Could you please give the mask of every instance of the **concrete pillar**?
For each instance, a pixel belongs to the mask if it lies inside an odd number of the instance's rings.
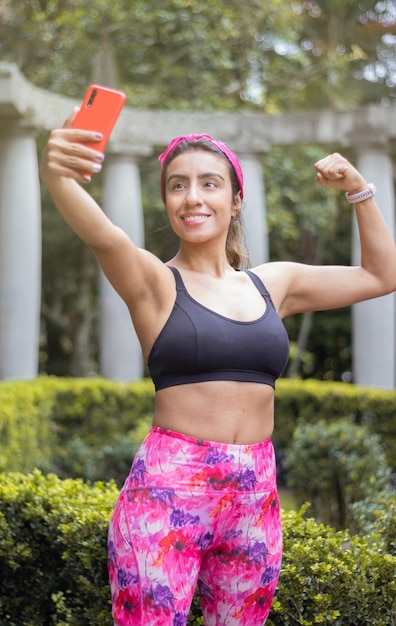
[[[396,302],[395,293],[354,305],[352,309],[353,329],[353,379],[356,384],[366,385],[388,389],[396,387]],[[357,167],[369,183],[374,183],[377,189],[376,200],[391,232],[395,234],[395,193],[393,181],[392,162],[385,149],[360,148],[357,157]],[[354,264],[360,264],[360,250],[357,231],[356,221],[354,221],[352,260]]]
[[[0,127],[0,379],[16,378],[27,379],[36,377],[38,373],[39,337],[40,329],[41,275],[41,225],[39,180],[35,137],[32,130],[20,127],[11,123],[6,128]]]
[[[269,254],[268,237],[266,225],[266,215],[265,190],[262,166],[258,157],[252,154],[241,154],[240,162],[243,170],[244,180],[244,200],[243,215],[246,237],[246,241],[251,261],[253,267],[267,261]]]
[[[141,378],[143,374],[143,363],[140,346],[126,305],[110,284],[103,274],[100,276],[100,372],[106,378],[118,380],[136,380]],[[104,168],[103,206],[108,217],[128,234],[137,246],[144,247],[144,231],[139,168],[135,157],[122,154],[110,155],[106,157]]]

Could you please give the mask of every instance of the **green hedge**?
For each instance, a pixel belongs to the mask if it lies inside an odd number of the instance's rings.
[[[267,626],[313,626],[317,624],[341,626],[396,626],[396,557],[386,553],[383,541],[379,538],[356,535],[352,536],[346,531],[337,531],[331,527],[318,524],[311,518],[305,520],[302,513],[288,513],[283,515],[284,539],[284,558],[278,590]]]
[[[35,467],[39,467],[45,470],[49,469],[56,440],[52,429],[50,416],[54,401],[53,394],[47,381],[34,380],[27,382],[0,382],[0,471],[29,471]]]
[[[70,479],[62,481],[55,475],[44,476],[36,469],[32,475],[14,474],[2,475],[0,482],[0,558],[2,565],[0,572],[0,623],[15,626],[67,626],[109,624],[110,600],[107,579],[106,550],[106,526],[116,499],[118,491],[115,486],[100,484],[89,486],[77,480]]]
[[[134,383],[121,383],[100,379],[71,379],[48,377],[27,381],[0,382],[0,471],[12,471],[29,472],[36,468],[56,473],[62,477],[81,477],[91,480],[115,478],[119,481],[127,474],[134,451],[142,439],[149,426],[154,404],[153,384],[148,379]]]
[[[376,534],[381,537],[385,551],[390,554],[396,557],[396,492],[394,488],[390,487],[377,492],[375,495],[356,503],[351,506],[355,522],[361,533],[367,535]]]
[[[88,379],[71,379],[44,377],[31,381],[0,382],[0,471],[17,471],[28,472],[37,467],[46,472],[54,472],[63,477],[82,477],[93,481],[113,478],[120,484],[130,465],[134,451],[149,427],[154,405],[154,390],[150,380],[128,383],[119,383],[98,378]],[[297,424],[314,423],[348,417],[354,423],[364,425],[380,436],[390,465],[395,469],[396,449],[396,391],[384,391],[341,383],[313,381],[297,381],[285,379],[278,381],[275,399],[275,429],[273,440],[280,458],[285,455]]]
[[[274,443],[280,453],[284,453],[288,448],[296,425],[304,423],[316,423],[322,420],[329,421],[347,417],[356,424],[367,426],[370,431],[379,435],[384,446],[389,465],[395,470],[396,450],[396,390],[385,390],[359,386],[346,383],[327,382],[311,380],[302,381],[298,380],[282,379],[278,381],[275,397],[275,420]]]
[[[106,539],[108,522],[117,494],[116,485],[100,483],[90,486],[78,480],[61,480],[55,475],[44,476],[37,470],[30,475],[14,474],[0,476],[0,624],[18,626],[112,626],[106,559]],[[396,557],[386,553],[385,543],[379,534],[362,537],[317,524],[311,519],[305,519],[302,512],[283,514],[284,540],[284,558],[279,586],[268,626],[313,626],[319,624],[341,626],[391,626],[395,624],[396,570]],[[189,619],[189,626],[203,624],[196,600]]]
[[[378,435],[371,433],[366,426],[360,426],[343,419],[328,423],[322,420],[316,424],[300,424],[295,430],[286,457],[286,464],[288,469],[287,484],[292,489],[298,507],[308,500],[311,504],[310,512],[316,519],[335,527],[353,529],[356,525],[356,517],[353,511],[353,504],[364,500],[374,501],[378,492],[390,487],[391,473]]]

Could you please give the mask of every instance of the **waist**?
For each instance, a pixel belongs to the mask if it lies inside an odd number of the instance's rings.
[[[171,430],[195,437],[199,439],[215,441],[223,443],[249,444],[261,442],[271,437],[274,423],[274,391],[271,386],[252,383],[244,383],[232,381],[211,381],[213,382],[197,383],[167,388],[156,393],[156,400],[153,424],[162,428]]]

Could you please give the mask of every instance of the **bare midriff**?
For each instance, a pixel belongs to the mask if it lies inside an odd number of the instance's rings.
[[[180,385],[162,389],[157,392],[153,422],[155,426],[168,429],[201,439],[236,444],[249,444],[261,442],[271,437],[274,423],[274,391],[271,386],[257,383],[229,381],[212,381]]]

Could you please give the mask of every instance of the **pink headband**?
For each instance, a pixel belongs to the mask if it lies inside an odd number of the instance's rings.
[[[238,159],[234,153],[223,143],[214,139],[214,138],[207,134],[187,134],[189,135],[179,136],[173,139],[163,153],[157,158],[161,165],[161,193],[163,201],[165,202],[164,192],[163,191],[164,187],[163,182],[164,166],[166,162],[172,155],[178,146],[180,144],[186,141],[193,143],[201,140],[205,140],[209,142],[217,148],[224,154],[231,164],[235,172],[240,189],[241,199],[243,199],[243,173]]]

